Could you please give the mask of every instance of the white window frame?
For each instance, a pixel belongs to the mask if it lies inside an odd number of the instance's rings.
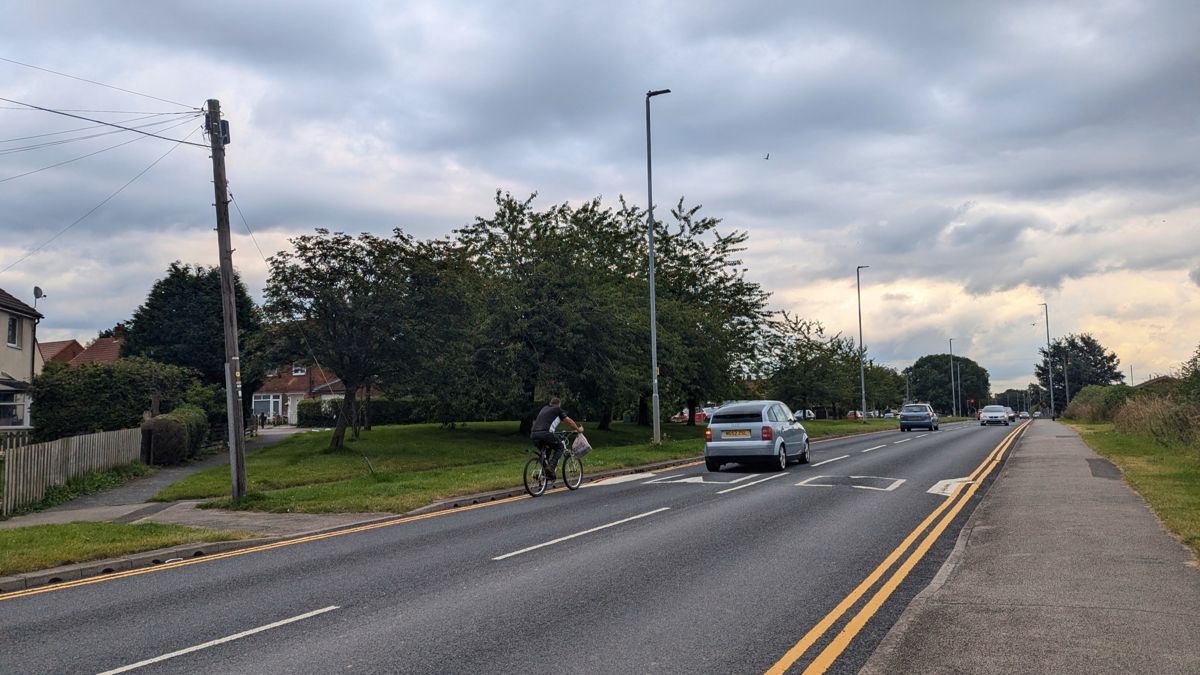
[[[6,337],[7,345],[17,349],[21,349],[22,329],[22,320],[18,317],[10,315],[8,324]],[[15,340],[12,338],[15,334]]]
[[[302,376],[307,374],[307,369],[305,365],[296,363],[292,363],[292,376]]]
[[[257,403],[263,401],[267,401],[270,411],[268,414],[272,417],[280,416],[282,413],[282,394],[255,394],[253,397],[253,403]]]
[[[0,424],[0,429],[9,429],[30,428],[29,411],[30,398],[27,393],[6,391],[1,393],[6,395],[11,394],[13,397],[13,401],[0,401],[0,408],[16,408],[20,415],[14,415],[16,422],[15,424]]]

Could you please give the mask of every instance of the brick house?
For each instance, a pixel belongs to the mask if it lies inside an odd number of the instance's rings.
[[[328,400],[343,397],[346,391],[340,380],[330,371],[300,363],[294,363],[289,365],[281,366],[275,374],[268,377],[260,389],[253,394],[253,410],[256,415],[265,414],[272,418],[279,418],[294,426],[297,422],[298,405],[301,400],[310,399]]]
[[[0,347],[0,428],[30,428],[29,405],[30,401],[29,388],[33,377],[41,372],[44,362],[40,351],[37,347],[36,326],[43,316],[35,309],[0,289],[0,322],[6,329],[6,344]]]

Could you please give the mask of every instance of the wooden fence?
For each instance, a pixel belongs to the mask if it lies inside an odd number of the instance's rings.
[[[30,444],[31,430],[27,429],[20,429],[18,430],[12,430],[0,431],[0,459],[3,459],[6,452],[10,449]]]
[[[70,479],[90,471],[106,469],[131,463],[140,459],[141,447],[141,430],[136,428],[70,437],[53,441],[8,449],[4,463],[2,514],[8,516],[19,507],[42,500],[48,487],[64,484]]]

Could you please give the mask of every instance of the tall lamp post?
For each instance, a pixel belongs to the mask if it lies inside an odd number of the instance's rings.
[[[861,308],[861,280],[860,276],[861,270],[870,266],[856,266],[856,285],[858,300],[859,345],[860,361],[861,412],[862,416],[862,423],[866,424],[866,404],[865,381],[865,351],[863,343],[862,315]]]
[[[655,264],[653,203],[652,190],[651,131],[650,98],[670,93],[669,89],[647,91],[645,98],[646,124],[646,142],[648,199],[647,220],[649,259],[650,311],[652,377],[652,407],[653,443],[661,444],[660,408],[659,385],[658,380],[656,312],[655,295]]]
[[[951,378],[950,382],[951,386],[952,402],[952,415],[957,417],[957,399],[955,381],[955,373],[953,353],[953,338],[949,338],[950,360],[950,372]]]
[[[1046,342],[1047,346],[1046,355],[1046,367],[1048,387],[1050,395],[1050,418],[1055,420],[1055,404],[1053,386],[1050,333],[1049,328],[1048,307],[1048,303],[1039,303],[1045,309],[1046,337]]]

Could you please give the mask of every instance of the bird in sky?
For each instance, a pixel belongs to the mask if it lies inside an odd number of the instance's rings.
[[[769,152],[765,155],[764,160],[769,160],[770,154]]]

